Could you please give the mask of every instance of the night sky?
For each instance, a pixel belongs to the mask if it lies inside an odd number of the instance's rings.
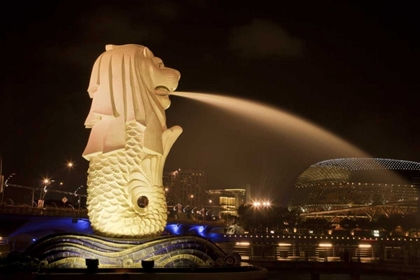
[[[45,175],[66,183],[59,188],[72,191],[85,182],[88,162],[81,157],[90,132],[83,125],[91,104],[87,89],[93,63],[104,50],[106,44],[140,44],[146,46],[168,66],[182,72],[178,91],[208,93],[244,99],[272,106],[293,116],[301,117],[347,141],[371,157],[402,159],[420,162],[420,131],[418,123],[419,90],[418,69],[420,55],[417,11],[414,3],[389,1],[120,1],[87,1],[82,5],[75,1],[14,1],[3,7],[1,13],[1,41],[2,64],[0,109],[1,119],[0,149],[5,177],[16,172],[10,183],[37,186]],[[168,127],[179,124],[185,130],[171,150],[165,166],[165,170],[200,168],[206,171],[209,188],[235,188],[250,183],[255,194],[284,202],[294,178],[310,165],[323,160],[339,157],[355,157],[361,155],[350,151],[335,151],[327,140],[321,145],[311,145],[318,137],[308,132],[291,141],[281,125],[268,127],[251,116],[259,108],[249,107],[250,117],[242,117],[210,105],[172,95],[172,106],[166,111]],[[73,170],[66,169],[66,162],[71,160],[76,164]]]

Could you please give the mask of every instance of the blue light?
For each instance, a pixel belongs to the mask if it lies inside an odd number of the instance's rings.
[[[10,234],[9,238],[14,238],[20,235],[27,234],[32,235],[33,239],[38,239],[46,235],[59,232],[71,232],[91,234],[93,233],[89,220],[85,218],[79,218],[77,223],[72,223],[72,218],[66,217],[35,217],[33,218],[28,218],[25,223]]]
[[[191,233],[204,237],[206,237],[207,233],[206,232],[206,226],[200,225],[196,225],[189,228],[188,232]]]
[[[179,235],[183,234],[183,230],[182,225],[178,224],[167,224],[166,228],[165,226],[166,231],[168,231],[170,233],[174,235]]]

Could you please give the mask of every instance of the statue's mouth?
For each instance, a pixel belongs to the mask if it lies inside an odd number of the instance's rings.
[[[156,95],[162,96],[166,96],[170,94],[170,90],[166,87],[164,86],[157,86],[154,91]]]

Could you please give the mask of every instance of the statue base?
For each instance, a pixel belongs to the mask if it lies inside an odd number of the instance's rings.
[[[93,235],[75,233],[73,234],[56,234],[50,235],[38,240],[27,249],[25,254],[40,261],[40,267],[48,269],[63,268],[86,268],[90,265],[99,268],[143,268],[147,261],[153,261],[153,268],[197,268],[230,267],[240,266],[241,262],[241,258],[239,254],[227,254],[221,250],[218,246],[203,237],[195,236],[163,236],[146,239],[134,239],[110,238]]]
[[[186,280],[190,279],[211,280],[217,279],[256,280],[268,279],[268,271],[264,268],[258,267],[242,262],[239,253],[228,254],[224,252],[216,245],[207,239],[197,236],[164,236],[147,239],[130,239],[108,238],[94,235],[82,234],[55,234],[44,237],[33,244],[26,250],[25,254],[40,261],[37,275],[48,276],[48,279],[76,279],[80,280],[87,279],[123,279],[136,279],[140,277],[144,279],[175,280],[179,279]]]

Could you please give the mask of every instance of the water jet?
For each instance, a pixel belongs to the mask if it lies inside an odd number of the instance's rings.
[[[262,125],[273,134],[281,134],[281,137],[286,137],[295,143],[303,138],[309,143],[311,149],[316,149],[322,147],[327,147],[334,153],[356,157],[367,157],[367,153],[323,128],[309,121],[280,109],[272,106],[241,98],[225,96],[226,95],[191,92],[186,92],[176,91],[170,94],[177,96],[190,99],[208,104],[228,112],[232,112],[236,115],[244,117],[246,121],[255,121]]]

